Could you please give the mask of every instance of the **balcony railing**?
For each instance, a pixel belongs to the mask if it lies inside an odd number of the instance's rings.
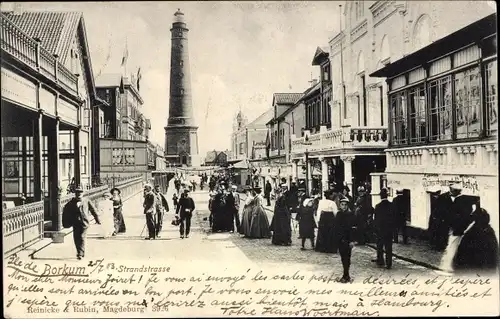
[[[0,29],[1,49],[22,62],[37,72],[58,83],[67,90],[73,94],[77,95],[78,82],[78,78],[62,64],[52,54],[42,47],[42,44],[29,36],[25,33],[17,26],[4,14],[0,12],[0,21],[1,25]]]
[[[355,127],[345,126],[340,129],[334,130],[328,130],[324,129],[317,134],[309,135],[309,146],[304,145],[305,137],[296,138],[292,138],[292,154],[298,154],[306,152],[304,151],[314,152],[338,149],[375,148],[385,149],[388,145],[388,135],[387,128],[383,127]]]
[[[486,141],[480,141],[459,143],[419,146],[393,149],[387,150],[387,172],[420,173],[425,171],[426,173],[466,175],[472,172],[475,174],[494,175],[498,173],[497,158],[498,155],[497,140],[488,140]]]
[[[41,201],[36,202],[3,210],[2,216],[4,256],[9,255],[23,249],[40,240],[43,239],[44,221],[44,202]]]

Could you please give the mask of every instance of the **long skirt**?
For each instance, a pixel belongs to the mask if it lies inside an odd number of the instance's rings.
[[[314,232],[317,227],[312,210],[307,211],[306,212],[305,207],[304,210],[299,212],[299,237],[302,238],[310,238],[314,239],[315,235]]]
[[[113,215],[114,221],[114,231],[117,233],[124,233],[126,232],[126,228],[122,211],[122,208],[116,208],[118,209],[114,209]]]
[[[266,213],[263,207],[260,205],[253,209],[252,216],[250,227],[250,234],[246,237],[253,238],[270,238],[271,236],[269,221]]]
[[[273,233],[272,236],[272,244],[277,245],[289,245],[292,243],[291,236],[292,229],[291,228],[291,215],[287,212],[280,212],[273,215],[271,225],[271,229]]]
[[[243,208],[242,218],[241,221],[240,234],[247,236],[250,236],[251,231],[251,227],[252,213],[253,209],[252,206],[248,205]]]
[[[462,238],[462,236],[456,236],[450,235],[449,238],[448,244],[444,253],[442,257],[440,265],[440,269],[441,269],[447,272],[453,272],[454,270],[453,264],[453,260],[456,254]]]
[[[335,222],[335,215],[331,212],[322,212],[318,224],[318,232],[316,244],[315,251],[327,253],[337,253],[338,248],[337,245],[334,220]]]

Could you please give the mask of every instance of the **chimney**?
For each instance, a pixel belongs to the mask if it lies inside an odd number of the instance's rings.
[[[13,15],[17,16],[22,15],[23,11],[23,4],[20,2],[16,2],[15,4],[14,2],[13,11]]]

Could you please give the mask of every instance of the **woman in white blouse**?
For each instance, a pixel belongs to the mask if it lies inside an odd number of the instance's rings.
[[[316,216],[319,216],[317,240],[316,239],[315,251],[327,253],[337,253],[337,249],[335,241],[335,218],[338,208],[332,197],[333,191],[331,190],[326,190],[324,193],[324,197],[319,201]]]

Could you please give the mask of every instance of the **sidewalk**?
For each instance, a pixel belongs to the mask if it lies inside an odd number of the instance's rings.
[[[425,240],[415,238],[409,238],[409,245],[399,244],[393,243],[393,257],[421,266],[435,270],[442,270],[439,268],[443,252],[432,250]],[[272,218],[275,201],[271,199],[271,206],[263,206],[267,212],[270,219]],[[367,244],[366,246],[376,250],[376,244]],[[243,201],[246,199],[246,194],[240,194],[240,200]]]

